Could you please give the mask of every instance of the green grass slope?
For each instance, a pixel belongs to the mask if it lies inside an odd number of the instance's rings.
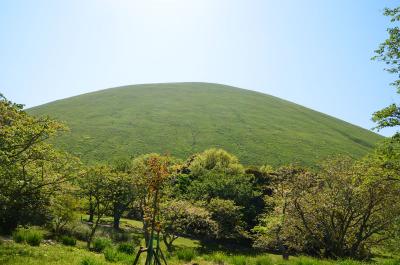
[[[212,147],[223,148],[239,157],[243,164],[267,164],[276,165],[295,162],[306,164],[312,164],[331,155],[346,154],[356,157],[362,156],[372,148],[382,137],[369,131],[332,117],[272,96],[256,92],[223,85],[206,83],[165,83],[127,86],[103,90],[60,100],[29,109],[30,113],[36,115],[46,115],[65,122],[71,128],[69,132],[57,138],[56,146],[79,156],[86,162],[113,160],[117,158],[152,152],[167,153],[184,159],[190,154]]]

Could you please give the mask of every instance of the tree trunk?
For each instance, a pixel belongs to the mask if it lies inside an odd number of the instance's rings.
[[[289,260],[289,254],[286,246],[282,244],[281,243],[280,250],[281,248],[282,258],[285,260]]]
[[[88,238],[87,243],[87,247],[90,251],[91,243],[92,241],[94,236],[99,223],[100,223],[101,216],[99,215],[97,218],[95,223],[93,224],[92,224],[91,228],[91,232]]]
[[[169,242],[166,236],[163,236],[163,241],[166,247],[167,247],[167,251],[170,252],[172,252],[172,243],[170,240]]]
[[[92,198],[90,195],[89,200],[89,217],[88,222],[93,223],[94,217],[94,207],[93,205]]]
[[[117,230],[121,229],[120,228],[120,223],[121,215],[119,211],[118,210],[114,210],[113,221],[113,228]]]

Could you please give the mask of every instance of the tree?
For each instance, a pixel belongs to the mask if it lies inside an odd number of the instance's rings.
[[[159,203],[165,195],[165,191],[164,188],[170,176],[170,172],[172,164],[170,157],[153,154],[142,155],[132,161],[130,169],[130,176],[135,186],[135,190],[137,191],[137,201],[139,210],[142,218],[144,235],[146,245],[148,245],[151,236],[151,232],[154,232],[154,225],[160,222],[156,219],[159,213]]]
[[[239,241],[249,237],[244,228],[245,224],[243,220],[242,207],[236,205],[234,201],[214,198],[207,203],[203,206],[211,213],[211,219],[217,223],[218,227],[217,234],[217,238],[225,240],[234,240]]]
[[[384,174],[383,178],[391,179],[400,181],[400,133],[396,133],[393,137],[385,139],[384,141],[380,142],[376,149],[372,153],[368,155],[368,160],[370,164],[374,166],[374,168],[382,168],[382,174]]]
[[[256,217],[257,213],[257,195],[254,187],[255,177],[251,174],[246,174],[244,167],[240,164],[238,158],[222,149],[210,149],[198,154],[190,157],[178,176],[174,180],[175,185],[179,185],[179,188],[175,190],[177,193],[181,192],[180,197],[187,200],[200,201],[205,201],[209,202],[211,199],[216,198],[233,201],[237,206],[241,206],[242,215],[247,225],[252,223]]]
[[[112,192],[110,200],[112,201],[112,205],[113,225],[114,229],[120,229],[120,220],[124,212],[128,207],[134,201],[136,194],[135,186],[132,179],[129,175],[129,166],[128,162],[124,161],[120,161],[112,168],[113,176],[110,181],[110,187],[109,187]]]
[[[254,244],[256,248],[268,249],[280,252],[285,260],[289,258],[288,247],[292,238],[285,236],[289,234],[282,231],[289,227],[288,221],[290,217],[288,212],[293,194],[292,193],[293,182],[297,180],[299,174],[309,174],[306,170],[300,167],[292,166],[283,166],[276,170],[276,171],[269,167],[263,167],[261,170],[268,173],[270,181],[263,188],[268,192],[264,192],[267,196],[264,197],[267,208],[265,213],[260,220],[260,225],[256,226],[253,230],[257,235]]]
[[[46,117],[38,118],[29,115],[23,110],[23,106],[9,101],[0,94],[0,210],[0,226],[4,232],[9,232],[19,225],[32,224],[42,224],[49,220],[48,207],[51,197],[59,188],[60,184],[68,182],[75,177],[79,168],[79,160],[65,153],[58,151],[44,141],[54,136],[59,132],[65,130],[65,126]]]
[[[163,240],[169,252],[173,250],[173,242],[181,236],[194,236],[201,239],[211,238],[215,237],[218,229],[218,225],[215,221],[211,219],[211,215],[205,208],[195,205],[188,201],[178,200],[180,201],[172,200],[174,201],[169,201],[163,204],[161,208],[162,224]]]
[[[101,218],[106,215],[106,213],[110,211],[112,206],[112,200],[111,200],[113,191],[110,188],[112,182],[113,174],[110,167],[106,165],[98,165],[87,168],[83,176],[79,181],[80,186],[81,190],[81,194],[84,198],[90,202],[88,205],[92,211],[94,218],[93,222],[89,223],[91,231],[87,239],[87,246],[90,250],[92,240],[99,225]]]
[[[379,48],[375,51],[376,55],[372,59],[382,61],[388,66],[385,70],[391,74],[396,74],[396,79],[390,84],[397,89],[397,93],[400,93],[400,48],[399,50],[400,42],[400,28],[396,25],[387,29],[389,36],[384,42],[380,44]],[[373,116],[373,121],[377,122],[377,128],[379,129],[387,127],[394,127],[400,125],[400,107],[397,103],[393,103],[387,107],[374,113]],[[384,15],[390,17],[390,21],[393,23],[398,23],[400,20],[400,7],[391,9],[387,8],[384,11]]]
[[[237,204],[243,206],[250,206],[250,200],[254,197],[252,181],[253,181],[253,176],[244,174],[238,175],[227,175],[222,173],[212,172],[204,172],[206,173],[196,179],[192,180],[188,188],[188,193],[184,194],[188,199],[209,201],[213,198],[219,198],[233,201]]]
[[[61,232],[67,224],[72,223],[76,218],[76,212],[79,202],[75,195],[75,187],[68,184],[62,186],[62,188],[51,198],[50,203],[50,208],[51,224],[55,237],[59,236]]]
[[[238,158],[222,149],[209,149],[197,155],[190,159],[191,161],[189,167],[190,173],[195,177],[201,176],[211,171],[215,173],[223,173],[227,175],[239,175],[244,173],[244,168],[239,162]]]
[[[278,240],[284,239],[290,249],[306,252],[310,254],[332,258],[350,257],[359,259],[368,258],[370,249],[388,239],[400,214],[400,203],[398,199],[400,192],[398,181],[386,178],[383,173],[384,169],[372,166],[368,159],[356,162],[348,158],[337,158],[325,162],[317,173],[302,173],[294,175],[292,181],[286,185],[286,198],[284,219],[278,219],[277,223],[280,228],[280,234]],[[279,198],[276,204],[279,205]]]

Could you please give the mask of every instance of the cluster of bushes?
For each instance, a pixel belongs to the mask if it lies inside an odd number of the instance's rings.
[[[26,243],[32,246],[39,246],[43,239],[43,231],[36,228],[29,228],[19,227],[14,231],[12,235],[13,239],[16,243]]]
[[[63,235],[65,236],[61,236],[60,241],[61,239],[62,244],[68,246],[75,246],[76,244],[76,239],[74,237]]]
[[[119,243],[116,247],[109,238],[102,237],[98,237],[93,240],[93,245],[92,250],[103,254],[106,260],[111,262],[124,261],[132,261],[133,255],[132,255],[135,251],[137,245],[136,245],[132,242],[125,242]]]

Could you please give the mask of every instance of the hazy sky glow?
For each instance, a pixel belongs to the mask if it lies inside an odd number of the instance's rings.
[[[370,120],[372,112],[397,100],[394,89],[387,86],[392,77],[383,71],[383,65],[370,60],[374,50],[385,38],[388,19],[382,16],[384,6],[392,6],[395,1],[357,0],[290,0],[157,0],[91,0],[39,1],[2,0],[0,4],[0,92],[13,101],[24,104],[28,107],[83,93],[116,86],[143,83],[197,81],[221,83],[263,92],[289,100],[369,129],[374,125]],[[380,132],[389,136],[394,130],[387,130]]]

